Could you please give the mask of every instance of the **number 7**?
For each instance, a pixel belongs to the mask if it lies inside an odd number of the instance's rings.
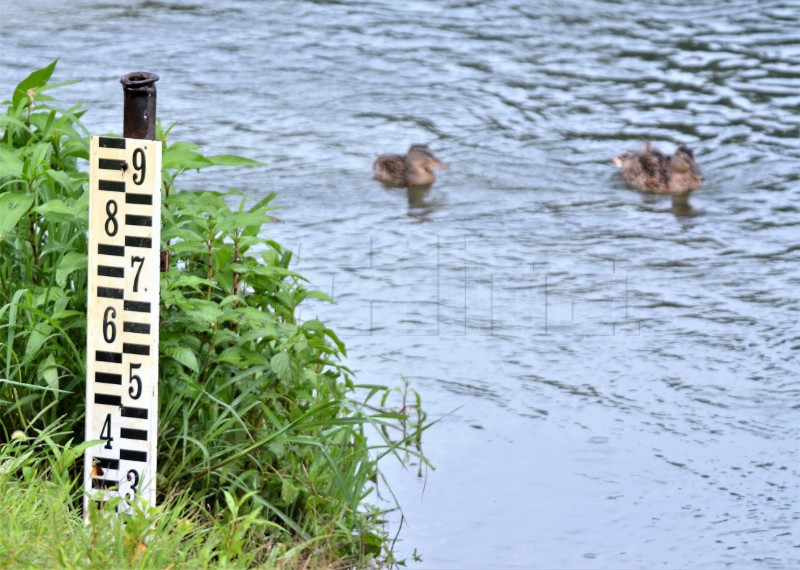
[[[138,292],[138,284],[140,275],[145,259],[144,257],[137,256],[133,256],[131,260],[131,267],[133,268],[138,261],[139,266],[136,272],[133,287],[133,292]]]

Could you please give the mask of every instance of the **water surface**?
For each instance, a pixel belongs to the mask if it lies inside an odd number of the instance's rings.
[[[362,382],[400,385],[404,374],[421,393],[430,416],[445,418],[427,434],[426,451],[438,469],[423,477],[386,466],[406,512],[397,547],[400,556],[422,555],[418,568],[786,568],[800,565],[800,456],[798,452],[800,229],[800,10],[796,2],[660,2],[566,1],[252,2],[221,0],[213,2],[4,0],[0,7],[0,96],[6,99],[22,77],[60,56],[55,80],[83,80],[60,91],[62,101],[88,101],[87,125],[93,133],[121,131],[121,74],[140,69],[159,73],[159,115],[166,124],[179,119],[175,137],[203,144],[210,153],[239,153],[266,162],[267,168],[187,178],[190,188],[238,187],[257,197],[277,190],[281,222],[270,227],[273,236],[298,252],[298,268],[338,302],[303,309],[330,322],[349,343],[350,364]],[[622,186],[609,159],[646,138],[669,153],[682,143],[693,148],[707,182],[687,200],[644,195]],[[404,151],[412,143],[427,143],[450,168],[427,194],[386,189],[371,179],[370,163],[379,153]]]

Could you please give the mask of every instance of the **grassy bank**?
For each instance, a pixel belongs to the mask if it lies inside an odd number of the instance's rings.
[[[49,96],[56,61],[21,81],[0,120],[0,437],[0,518],[13,523],[0,541],[0,567],[51,566],[143,566],[196,565],[346,567],[367,565],[371,560],[391,561],[390,542],[374,499],[383,457],[426,463],[418,445],[426,423],[418,395],[377,385],[358,385],[341,360],[347,350],[334,331],[318,320],[297,322],[297,309],[307,298],[326,299],[291,268],[292,253],[268,237],[272,194],[255,203],[239,190],[182,192],[179,183],[184,172],[214,167],[259,167],[260,163],[233,155],[205,156],[196,145],[168,140],[169,129],[157,131],[163,146],[162,250],[170,251],[170,269],[161,275],[158,508],[131,516],[124,525],[103,513],[91,512],[91,525],[83,526],[78,510],[82,497],[80,469],[83,433],[86,332],[88,138],[80,105],[61,109]]]

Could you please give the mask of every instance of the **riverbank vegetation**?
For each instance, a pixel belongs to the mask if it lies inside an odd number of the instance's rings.
[[[158,506],[117,519],[93,508],[86,526],[81,516],[85,381],[88,196],[88,132],[81,122],[85,110],[79,105],[61,109],[50,96],[56,61],[25,78],[14,91],[0,120],[0,502],[0,568],[37,566],[150,567],[223,565],[241,567],[356,567],[394,562],[376,491],[387,487],[379,466],[384,458],[427,465],[419,440],[428,423],[416,392],[379,385],[360,385],[343,362],[347,350],[334,331],[318,320],[297,321],[297,309],[306,299],[327,299],[291,268],[292,253],[267,236],[273,194],[254,203],[238,190],[182,192],[179,178],[187,171],[221,166],[254,167],[260,163],[233,155],[204,156],[196,145],[168,140],[169,129],[157,129],[163,148],[162,250],[169,250],[169,270],[161,274]]]

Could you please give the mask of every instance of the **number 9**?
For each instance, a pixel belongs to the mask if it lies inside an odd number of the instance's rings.
[[[146,167],[145,154],[142,148],[136,148],[133,153],[132,161],[135,172],[133,176],[133,183],[140,186],[144,181],[146,173]]]

